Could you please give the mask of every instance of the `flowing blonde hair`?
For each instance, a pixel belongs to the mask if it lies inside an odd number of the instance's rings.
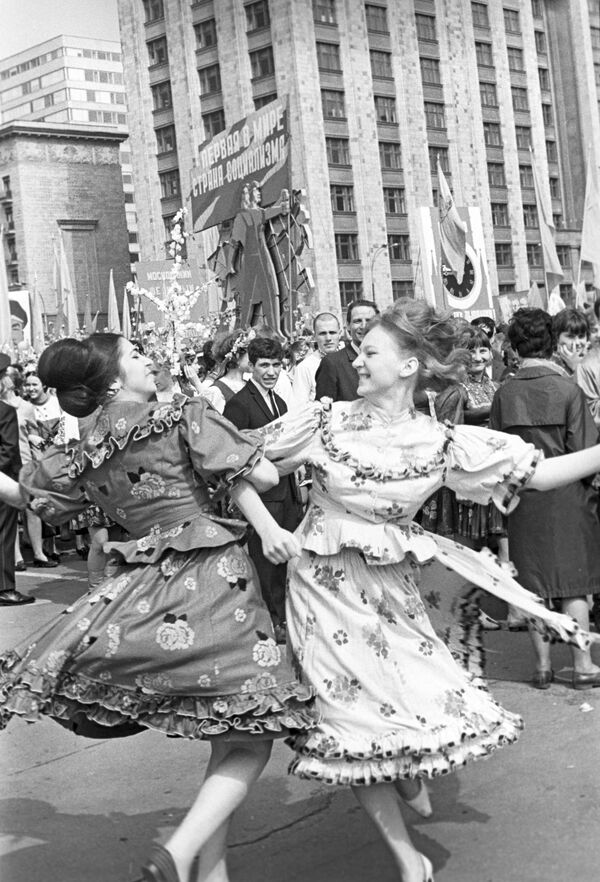
[[[423,301],[417,301],[405,299],[397,302],[390,308],[372,320],[370,327],[380,327],[392,337],[401,351],[417,358],[419,365],[416,384],[418,389],[431,388],[439,390],[463,380],[465,376],[466,367],[470,362],[470,354],[461,349],[455,348],[456,338],[456,328],[449,313],[438,312]]]

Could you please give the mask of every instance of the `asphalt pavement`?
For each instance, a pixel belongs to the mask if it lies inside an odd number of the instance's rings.
[[[533,665],[528,635],[503,631],[487,633],[488,669],[493,694],[504,706],[523,715],[527,727],[518,743],[430,785],[434,815],[426,821],[405,810],[416,846],[433,860],[436,882],[598,882],[600,878],[600,690],[574,691],[569,684],[570,652],[560,644],[553,651],[558,680],[547,692],[536,691],[527,682]],[[199,785],[208,756],[208,745],[166,738],[152,731],[121,740],[97,741],[77,737],[48,720],[29,725],[17,719],[0,736],[0,882],[134,882],[153,841],[164,842],[184,814]],[[397,874],[383,843],[348,789],[297,780],[285,772],[292,753],[278,741],[267,769],[234,820],[230,834],[230,882],[397,882]],[[55,570],[32,570],[18,575],[18,589],[36,596],[36,603],[22,608],[0,608],[0,648],[9,648],[48,620],[86,590],[85,564],[72,554]],[[594,655],[600,664],[599,646]]]

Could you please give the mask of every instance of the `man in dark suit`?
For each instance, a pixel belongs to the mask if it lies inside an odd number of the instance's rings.
[[[326,396],[335,401],[351,401],[357,399],[358,375],[352,364],[359,353],[361,343],[366,333],[368,324],[379,312],[374,301],[362,300],[356,300],[350,304],[347,311],[346,326],[350,341],[346,343],[343,349],[331,354],[326,355],[321,361],[316,373],[316,390],[315,397],[317,401]]]
[[[282,367],[283,349],[279,341],[271,338],[259,338],[252,341],[247,349],[252,376],[245,386],[226,403],[223,415],[239,429],[259,429],[287,412],[287,407],[283,399],[273,392]],[[285,642],[285,594],[287,570],[286,564],[272,564],[264,557],[261,540],[253,530],[248,541],[248,550],[257,570],[263,598],[271,614],[278,642]],[[263,503],[279,525],[286,530],[293,531],[301,520],[301,509],[299,495],[294,476],[282,477],[278,485],[261,495]]]
[[[17,509],[0,502],[0,606],[16,606],[34,602],[34,597],[25,595],[16,590],[15,575],[15,555],[14,555],[18,513]],[[0,471],[13,479],[17,479],[21,465],[19,446],[19,430],[16,409],[0,400]],[[3,382],[6,370],[10,364],[10,357],[0,352],[0,387]]]

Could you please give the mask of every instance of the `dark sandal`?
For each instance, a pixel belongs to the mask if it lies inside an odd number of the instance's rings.
[[[142,879],[146,882],[183,882],[179,876],[173,859],[169,851],[160,845],[154,846],[147,862],[142,868]]]

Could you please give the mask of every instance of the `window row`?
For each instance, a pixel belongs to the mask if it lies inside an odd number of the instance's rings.
[[[330,186],[330,194],[332,211],[335,213],[354,213],[355,209],[354,200],[354,189],[352,185],[345,185],[335,184]],[[406,211],[405,192],[403,188],[397,187],[384,187],[383,191],[385,210],[387,215],[405,215]]]
[[[483,107],[498,107],[498,100],[496,87],[495,83],[487,82],[480,82],[480,99]],[[514,111],[529,111],[529,102],[527,89],[523,87],[511,86],[512,103]],[[552,113],[551,106],[546,103],[541,105],[544,116],[544,122],[547,126],[552,124]],[[549,90],[550,86],[548,81],[545,90]],[[540,69],[540,74],[542,70],[548,73],[546,69]]]
[[[340,166],[349,167],[351,162],[348,138],[326,137],[326,151],[328,164],[332,166]],[[394,170],[400,170],[402,166],[401,161],[401,148],[399,143],[379,141],[379,152],[380,164],[383,169]],[[448,148],[433,145],[428,147],[431,172],[434,176],[437,172],[437,161],[439,157],[441,167],[444,173],[449,173],[449,161]],[[390,194],[385,196],[388,213],[397,214],[404,214],[404,191],[392,188],[384,190],[384,194]],[[399,198],[396,194],[402,193],[402,197],[398,204],[398,208],[392,208],[388,200]]]
[[[500,162],[487,162],[489,186],[502,188],[506,187],[506,181],[504,163]],[[520,187],[523,189],[534,189],[534,178],[532,165],[527,164],[519,164]],[[560,199],[560,185],[559,178],[552,174],[549,178],[550,193],[553,199]]]
[[[103,71],[75,68],[67,68],[67,79],[74,81],[78,81],[97,82],[106,84],[119,85],[123,85],[123,77],[121,73],[110,71]]]
[[[484,137],[484,142],[487,147],[502,147],[503,143],[500,124],[495,122],[484,121],[483,125]],[[528,149],[531,145],[531,128],[528,126],[515,125],[516,144],[518,149]]]
[[[348,307],[353,301],[364,297],[363,282],[360,280],[339,280],[339,287],[341,304],[344,309]],[[414,297],[414,283],[412,279],[402,280],[392,279],[392,296],[394,300],[406,297]]]
[[[339,262],[350,261],[360,261],[360,256],[357,233],[335,233],[335,244],[336,258]],[[411,262],[410,245],[410,239],[408,234],[398,234],[394,233],[387,236],[387,249],[390,262]]]

